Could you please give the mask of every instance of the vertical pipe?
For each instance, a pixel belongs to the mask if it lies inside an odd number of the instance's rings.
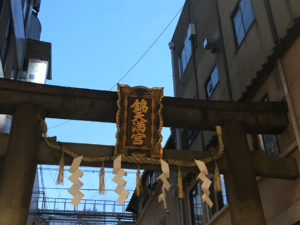
[[[27,216],[29,210],[37,163],[36,151],[38,150],[41,138],[40,126],[39,125],[38,116],[40,112],[36,106],[32,105],[21,105],[16,110],[13,119],[11,133],[9,139],[7,153],[4,160],[3,168],[0,175],[0,220],[2,225],[9,225],[16,224],[21,225],[26,224]]]
[[[228,170],[224,175],[231,217],[232,225],[266,225],[261,201],[257,184],[256,177],[253,170],[244,127],[242,123],[233,121],[228,121],[224,123],[224,134],[225,156]]]

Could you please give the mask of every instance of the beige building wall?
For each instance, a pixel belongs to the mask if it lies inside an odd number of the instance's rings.
[[[219,75],[219,83],[209,100],[259,101],[268,96],[269,101],[284,101],[288,102],[289,112],[288,117],[290,124],[283,133],[276,136],[280,147],[280,157],[294,157],[300,166],[300,157],[298,145],[300,144],[299,130],[300,125],[300,33],[295,28],[291,35],[290,28],[300,27],[300,0],[250,0],[255,18],[241,45],[237,46],[232,18],[239,1],[235,0],[191,0],[186,3],[173,36],[172,41],[175,47],[173,51],[173,62],[176,90],[178,97],[206,99],[205,85],[214,65],[218,65]],[[300,225],[300,178],[293,180],[274,179],[258,177],[257,180],[266,220],[268,225]],[[159,225],[165,223],[179,225],[193,225],[192,216],[192,204],[190,198],[190,193],[196,182],[193,176],[184,173],[184,186],[185,196],[183,200],[177,200],[176,195],[176,189],[168,194],[168,204],[172,209],[168,221],[161,204],[156,201],[160,192],[158,187],[140,215],[137,224],[148,224]],[[196,34],[194,41],[194,51],[185,71],[180,79],[178,68],[178,57],[182,49],[187,29],[189,23],[194,23],[196,27]],[[208,212],[203,209],[203,224],[220,225],[231,225],[229,206],[225,206],[215,214],[207,216]],[[212,140],[213,132],[199,131],[192,143],[185,148],[195,150],[204,150]],[[204,49],[202,45],[205,38],[220,38],[220,50],[213,54],[208,50]],[[253,151],[258,149],[255,144],[258,134],[248,134],[249,148]],[[184,135],[185,130],[180,129],[180,136]],[[176,186],[176,179],[172,183]],[[153,223],[148,223],[152,219]]]

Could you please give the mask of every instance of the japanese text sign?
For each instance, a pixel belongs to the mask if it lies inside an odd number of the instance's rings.
[[[140,86],[131,88],[131,87],[124,85],[118,85],[118,109],[116,121],[118,130],[116,135],[117,141],[115,148],[115,154],[135,155],[156,157],[160,157],[161,151],[161,143],[162,137],[160,133],[162,128],[162,120],[161,113],[162,107],[161,100],[163,96],[163,88],[154,88],[150,89]]]

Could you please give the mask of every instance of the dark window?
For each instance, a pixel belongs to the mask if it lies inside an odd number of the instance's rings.
[[[264,152],[267,155],[275,156],[280,154],[280,149],[278,143],[277,136],[275,135],[264,134],[261,134],[257,135],[257,138],[259,146],[259,150]]]
[[[197,183],[192,191],[191,190],[190,196],[191,200],[192,214],[193,225],[203,225],[202,216],[202,210],[201,193],[201,187],[200,182],[197,182]]]
[[[243,40],[246,34],[254,20],[253,10],[251,4],[250,0],[241,0],[233,16],[233,24],[234,24],[236,39],[238,47],[239,46]]]
[[[0,0],[0,14],[2,14],[2,11],[4,0]]]
[[[9,20],[6,26],[5,36],[4,38],[4,42],[3,42],[0,54],[1,54],[1,58],[3,63],[3,66],[6,62],[7,53],[10,41],[12,31],[11,20]]]
[[[280,150],[277,137],[276,135],[264,134],[258,134],[257,137],[258,147],[259,151],[263,151],[266,155],[276,156],[280,154]],[[267,96],[262,100],[265,102],[269,102],[269,98]]]
[[[24,24],[26,24],[27,16],[28,8],[30,4],[29,5],[29,0],[24,0],[23,11]]]
[[[219,81],[218,71],[217,66],[215,66],[208,79],[208,81],[207,81],[205,86],[206,90],[207,97],[209,98],[212,94],[216,86]]]
[[[198,133],[198,130],[192,129],[191,129],[187,131],[187,144],[188,146],[192,144],[192,143],[196,137]]]
[[[200,132],[196,129],[184,129],[181,134],[181,139],[183,144],[182,148],[185,149],[187,149],[193,142],[197,136],[198,132]]]
[[[188,34],[187,34],[184,41],[184,45],[182,49],[178,58],[179,70],[179,75],[180,79],[181,79],[188,63],[192,55],[192,47],[191,42],[188,37]]]
[[[213,215],[220,210],[227,204],[227,200],[225,187],[223,175],[221,175],[221,179],[222,191],[217,193],[214,189],[214,184],[212,178],[212,183],[209,189],[210,193],[210,198],[213,203],[214,204],[212,208],[208,208],[210,207],[205,203],[203,205],[201,201],[201,197],[203,193],[201,190],[201,182],[197,182],[197,183],[190,193],[191,202],[192,206],[192,215],[193,225],[202,225],[203,223],[203,219],[202,215],[204,215],[206,219],[206,221],[212,218]]]

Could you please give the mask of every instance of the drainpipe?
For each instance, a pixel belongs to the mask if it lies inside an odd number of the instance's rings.
[[[196,39],[193,35],[192,38],[189,40],[191,41],[192,53],[193,66],[194,72],[195,83],[196,93],[196,98],[199,99],[200,99],[199,92],[199,87],[197,74],[196,57],[195,45]],[[189,24],[192,23],[193,23],[191,15],[190,5],[190,1],[188,0],[187,0],[188,6],[188,10]]]
[[[173,83],[173,87],[174,97],[177,97],[178,96],[177,91],[177,77],[175,65],[175,57],[174,55],[175,45],[173,41],[172,41],[168,43],[169,47],[169,48],[171,52],[171,56],[172,70]]]
[[[171,58],[172,68],[173,86],[174,96],[176,97],[178,96],[177,89],[177,83],[178,77],[176,73],[175,58],[174,49],[175,51],[175,45],[173,41],[172,41],[170,42],[169,43],[169,47],[171,51]],[[176,128],[175,129],[175,135],[176,149],[181,149],[182,146],[180,134],[180,129]]]
[[[297,122],[296,116],[295,115],[295,111],[289,92],[286,80],[286,77],[282,63],[280,57],[277,61],[277,68],[279,72],[281,80],[286,98],[287,103],[292,124],[293,129],[295,134],[296,140],[298,147],[299,152],[300,150],[300,135],[299,128]]]

